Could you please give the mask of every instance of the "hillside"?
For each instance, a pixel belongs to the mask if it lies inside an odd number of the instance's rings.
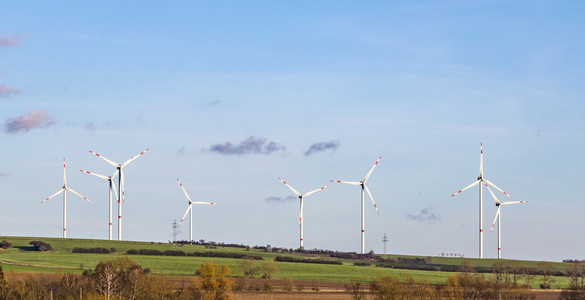
[[[279,272],[272,278],[311,281],[348,282],[353,278],[360,277],[367,281],[380,276],[391,275],[403,278],[411,277],[418,281],[423,280],[431,284],[444,284],[447,277],[458,271],[462,264],[473,267],[474,271],[489,272],[495,264],[504,262],[519,269],[538,270],[540,262],[530,261],[521,261],[440,257],[423,257],[399,255],[390,255],[370,257],[355,255],[356,259],[346,259],[332,258],[328,256],[303,253],[280,253],[263,250],[220,246],[212,247],[199,245],[119,241],[23,237],[0,237],[0,241],[5,240],[12,244],[12,248],[0,250],[0,264],[7,272],[62,273],[82,273],[84,269],[93,268],[98,262],[127,256],[139,263],[144,268],[149,268],[153,274],[165,276],[193,276],[198,266],[206,262],[229,265],[234,276],[243,276],[240,258],[150,255],[129,255],[127,251],[145,249],[155,253],[180,253],[190,254],[195,252],[207,255],[234,256],[245,256],[262,258],[254,261],[258,266],[272,260]],[[74,248],[99,248],[115,250],[110,254],[74,253]],[[47,252],[35,251],[29,242],[41,240],[52,245],[52,250]],[[552,288],[566,288],[569,283],[569,278],[565,276],[557,276],[553,284]],[[557,274],[566,273],[568,264],[562,263],[548,263]],[[278,256],[280,260],[308,260],[313,262],[324,261],[333,262],[337,264],[304,263],[275,261]],[[534,275],[530,285],[536,289],[539,284],[538,275]]]

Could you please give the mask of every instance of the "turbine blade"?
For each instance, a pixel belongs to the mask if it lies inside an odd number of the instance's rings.
[[[495,225],[496,221],[500,214],[500,210],[501,208],[502,207],[498,206],[497,212],[492,225],[490,230],[490,234],[491,233]]]
[[[64,186],[66,186],[66,169],[65,158],[63,158],[64,173],[63,180]]]
[[[197,204],[202,205],[200,204],[211,205],[219,205],[219,203],[209,202],[190,202],[193,204]]]
[[[118,198],[118,193],[116,188],[116,184],[113,182],[112,181],[111,185],[114,192],[115,198],[118,202],[119,201]]]
[[[109,177],[95,173],[88,171],[84,170],[80,170],[81,172],[96,176],[97,177],[108,180],[109,178]]]
[[[517,204],[522,203],[526,203],[529,201],[510,201],[508,202],[504,202],[500,204],[502,205]]]
[[[484,183],[486,187],[487,187],[493,198],[496,202],[496,203],[501,204],[499,200],[488,185]]]
[[[363,182],[365,183],[371,175],[374,169],[377,165],[379,162],[381,158],[381,157],[380,155],[378,159],[370,170],[365,177],[364,181]]]
[[[45,202],[54,197],[58,195],[64,191],[65,189],[66,188],[61,188],[59,191],[47,198],[41,202],[41,204],[45,203]]]
[[[483,178],[483,146],[481,142],[480,145],[480,178]]]
[[[191,203],[190,203],[184,215],[181,219],[177,227],[181,226],[181,225],[188,213],[192,208],[192,207]]]
[[[365,189],[367,192],[369,196],[372,201],[375,208],[379,216],[380,213],[374,200],[369,189],[366,185],[364,185]]]
[[[125,177],[123,173],[121,173],[121,188],[122,190],[120,191],[121,193],[122,202],[124,205],[125,201]]]
[[[362,183],[360,182],[354,182],[344,181],[334,180],[330,180],[330,182],[343,183],[348,184],[361,186]]]
[[[464,191],[478,184],[481,180],[478,180],[473,183],[462,189],[455,193],[451,195],[451,197],[455,196]]]
[[[110,177],[113,178],[117,176],[119,172],[119,169],[116,169],[115,173]]]
[[[177,179],[177,180],[184,193],[186,197],[189,201],[189,203],[192,203],[191,199],[187,193],[184,187],[178,178]]]
[[[509,198],[511,199],[513,198],[501,189],[491,182],[485,179],[483,179],[486,183],[497,189],[499,191],[505,195]]]
[[[92,203],[92,201],[88,199],[72,189],[68,188],[65,190],[67,190],[78,196],[82,198],[90,203]]]
[[[134,160],[140,156],[144,154],[151,149],[149,149],[149,148],[141,152],[135,156],[132,157],[121,165],[121,167],[123,167],[127,165]]]
[[[103,159],[110,164],[115,167],[119,167],[121,165],[117,164],[101,155],[90,150],[89,151],[89,152]]]
[[[303,197],[306,197],[310,195],[326,188],[330,186],[331,185],[326,185],[328,186],[324,186],[320,188],[309,192],[303,195]]]
[[[278,179],[294,192],[296,195],[300,197],[302,195],[297,191],[285,181],[282,178],[278,177]]]

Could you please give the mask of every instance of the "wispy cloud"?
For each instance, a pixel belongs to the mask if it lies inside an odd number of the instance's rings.
[[[228,155],[237,155],[256,154],[260,154],[269,155],[275,152],[286,151],[286,147],[277,143],[273,141],[268,141],[263,138],[259,138],[251,136],[244,140],[237,145],[228,142],[221,144],[212,145],[208,150],[214,152],[221,154]]]
[[[15,134],[20,132],[25,133],[32,129],[37,128],[41,128],[48,127],[56,123],[49,115],[46,110],[42,109],[30,110],[27,114],[21,116],[12,118],[7,120],[3,127],[3,131],[6,133],[10,133]]]
[[[97,128],[95,124],[92,122],[87,123],[84,127],[84,129],[90,132],[94,132]]]
[[[182,147],[176,151],[177,155],[184,155],[186,152],[186,147],[184,146]]]
[[[290,195],[291,196],[283,197],[271,196],[266,198],[265,201],[268,202],[274,202],[279,203],[286,202],[298,199],[298,197]]]
[[[340,142],[335,140],[332,140],[334,141],[316,143],[310,146],[310,147],[304,154],[305,156],[309,156],[319,152],[322,152],[328,150],[332,150],[332,152],[335,152],[338,147],[340,146]]]
[[[212,107],[220,105],[222,102],[218,100],[214,100],[209,102],[205,104],[204,103],[204,107]]]
[[[433,212],[433,207],[428,207],[421,210],[418,215],[407,215],[407,218],[411,220],[416,221],[427,223],[434,223],[439,222],[441,218]]]
[[[22,35],[10,36],[4,36],[0,35],[0,48],[5,47],[15,47],[20,46],[23,42],[24,38]]]
[[[8,97],[16,94],[20,94],[21,92],[18,88],[12,87],[5,84],[0,84],[0,97]]]
[[[6,173],[0,173],[0,177],[6,177],[10,175]]]

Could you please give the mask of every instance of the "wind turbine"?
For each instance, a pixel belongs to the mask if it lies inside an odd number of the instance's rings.
[[[374,206],[379,216],[379,211],[370,191],[366,185],[366,182],[381,159],[381,155],[366,175],[363,181],[356,182],[342,181],[336,180],[338,181],[331,180],[331,182],[345,183],[348,184],[361,186],[361,254],[365,254],[365,221],[364,200],[364,189],[368,194],[373,203]]]
[[[491,233],[494,227],[496,220],[498,221],[498,259],[501,259],[501,206],[506,205],[523,203],[527,203],[529,201],[516,201],[500,202],[493,192],[490,187],[486,184],[486,186],[491,194],[496,203],[497,208],[497,212],[490,230],[490,234]]]
[[[66,209],[67,199],[67,191],[69,191],[78,196],[91,203],[91,201],[85,197],[78,193],[72,189],[67,187],[66,180],[66,170],[65,157],[63,160],[64,173],[63,180],[63,187],[57,192],[51,196],[42,201],[41,204],[45,203],[45,202],[61,193],[63,193],[63,238],[66,238],[66,217],[67,213]]]
[[[480,173],[476,181],[466,187],[451,195],[451,197],[455,196],[468,189],[480,183],[485,184],[486,186],[489,185],[495,188],[511,199],[509,195],[494,184],[483,177],[483,147],[481,142],[480,145]],[[483,221],[482,198],[482,185],[480,184],[479,187],[479,259],[483,258]]]
[[[193,224],[192,217],[193,217],[192,210],[192,204],[199,205],[205,204],[210,205],[217,205],[220,203],[208,202],[193,202],[186,191],[184,187],[178,178],[177,179],[177,180],[184,193],[186,197],[189,201],[189,205],[184,215],[181,219],[178,226],[176,227],[179,227],[182,223],[188,212],[189,213],[190,211],[190,215],[189,226],[190,224],[189,233],[189,240],[191,244],[193,240],[192,235],[192,222]]]
[[[297,191],[285,181],[282,178],[278,177],[278,179],[288,187],[299,197],[300,203],[300,217],[299,221],[300,231],[300,249],[302,250],[304,249],[303,240],[303,201],[304,197],[306,197],[310,195],[326,188],[330,186],[328,185],[320,188],[309,192],[304,194],[305,195],[301,194]]]
[[[122,205],[124,201],[125,190],[124,189],[124,183],[123,168],[131,162],[148,151],[150,150],[148,148],[137,155],[132,157],[126,161],[122,164],[118,164],[90,150],[89,152],[103,159],[107,162],[113,166],[117,168],[119,174],[118,179],[119,177],[118,184],[118,191],[121,191],[118,195],[118,240],[122,240]]]
[[[109,226],[108,224],[109,230],[109,240],[112,240],[112,190],[115,194],[117,200],[118,196],[114,183],[113,185],[113,178],[117,175],[119,171],[117,169],[116,172],[111,176],[106,176],[83,170],[79,170],[82,172],[104,179],[108,181],[109,189]]]

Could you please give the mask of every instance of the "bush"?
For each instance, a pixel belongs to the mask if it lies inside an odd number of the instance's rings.
[[[31,245],[32,245],[35,250],[38,251],[47,252],[45,251],[50,251],[52,250],[52,246],[48,243],[41,241],[32,241],[28,244]]]
[[[274,261],[283,262],[304,263],[326,264],[342,265],[342,262],[339,260],[335,260],[315,259],[303,259],[291,257],[277,256]]]
[[[137,250],[135,249],[131,249],[126,252],[126,254],[131,255],[144,255],[167,256],[182,256],[205,257],[233,258],[238,259],[244,259],[263,260],[262,256],[253,256],[236,253],[216,252],[210,252],[212,251],[204,252],[197,252],[187,253],[181,250],[169,250],[163,251],[151,249],[141,249]]]
[[[0,248],[3,249],[7,249],[11,247],[13,245],[5,240],[4,239],[1,243],[0,241]]]
[[[112,251],[106,248],[102,248],[98,247],[94,248],[88,248],[76,247],[72,249],[72,253],[89,253],[104,254],[108,254]]]
[[[293,281],[289,278],[287,276],[284,280],[283,287],[283,291],[288,292],[292,291],[294,287]]]
[[[263,291],[268,292],[272,292],[273,290],[273,285],[269,279],[264,279],[263,284]]]
[[[210,263],[201,264],[197,271],[200,277],[196,278],[195,281],[196,288],[203,297],[205,299],[233,299],[232,288],[233,282],[227,278],[231,273],[230,268],[226,265],[217,265]]]

